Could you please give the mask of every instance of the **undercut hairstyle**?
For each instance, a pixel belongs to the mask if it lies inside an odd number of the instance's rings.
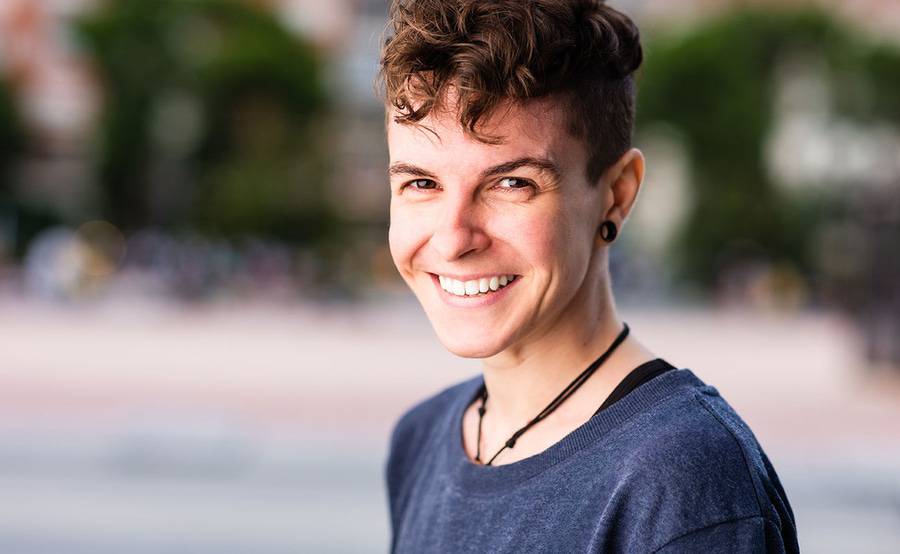
[[[417,124],[433,111],[441,109],[452,86],[460,124],[469,135],[485,143],[498,144],[501,139],[481,133],[477,124],[508,99],[522,104],[531,99],[559,96],[567,116],[569,132],[585,144],[588,160],[585,174],[592,184],[631,147],[636,95],[634,76],[643,59],[639,30],[630,18],[599,0],[392,0],[387,31],[381,54],[379,78],[387,105],[396,109],[395,122],[402,124]]]

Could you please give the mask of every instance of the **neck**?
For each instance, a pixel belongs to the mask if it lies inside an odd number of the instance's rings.
[[[488,408],[495,423],[499,428],[512,432],[520,428],[536,416],[563,390],[601,354],[608,349],[624,326],[617,314],[608,279],[601,280],[581,289],[552,326],[537,337],[527,337],[519,343],[494,356],[483,360],[484,378],[489,397]],[[616,363],[617,356],[629,340],[625,340],[599,367],[591,379],[600,374]]]

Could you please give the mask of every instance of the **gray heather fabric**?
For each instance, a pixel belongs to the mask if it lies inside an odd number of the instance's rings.
[[[462,449],[461,416],[482,383],[481,375],[452,386],[409,409],[394,426],[385,472],[392,526],[392,553],[543,552],[712,553],[799,552],[793,513],[777,474],[749,428],[719,394],[688,369],[675,369],[653,378],[619,400],[542,453],[511,464],[487,467],[472,463]]]

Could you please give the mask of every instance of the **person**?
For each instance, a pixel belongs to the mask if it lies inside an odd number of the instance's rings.
[[[384,470],[390,509],[391,552],[629,552],[798,552],[794,515],[778,475],[750,429],[721,396],[688,368],[677,368],[640,341],[617,312],[608,271],[609,251],[635,204],[646,166],[642,153],[631,145],[635,104],[635,72],[643,60],[639,31],[627,16],[597,0],[393,0],[380,62],[389,152],[390,210],[389,246],[395,266],[424,309],[441,343],[457,356],[481,359],[483,374],[447,388],[409,408],[394,425]]]

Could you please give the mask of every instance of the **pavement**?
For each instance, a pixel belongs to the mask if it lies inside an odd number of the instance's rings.
[[[387,437],[394,420],[414,402],[480,371],[477,361],[456,358],[442,349],[420,309],[408,295],[390,295],[354,304],[300,304],[240,301],[191,306],[150,298],[120,298],[87,304],[58,305],[16,297],[0,297],[0,491],[0,551],[17,553],[298,552],[385,552],[389,533],[382,478]],[[836,314],[809,312],[767,312],[703,307],[619,305],[621,315],[644,344],[674,364],[688,368],[717,389],[748,422],[779,472],[795,511],[804,552],[900,552],[900,377],[877,372],[862,359],[862,343],[854,327]]]

